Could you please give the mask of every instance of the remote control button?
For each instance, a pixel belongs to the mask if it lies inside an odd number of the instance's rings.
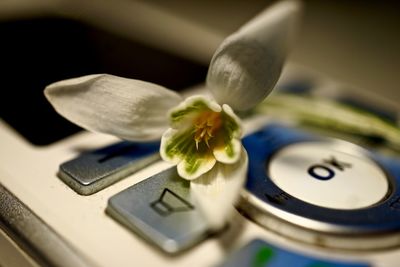
[[[112,184],[143,168],[159,159],[158,151],[159,149],[159,143],[143,143],[122,142],[91,152],[84,154],[64,163],[60,165],[58,176],[69,186],[78,193],[84,195],[89,195],[95,193]]]
[[[367,267],[367,264],[358,262],[350,262],[327,260],[297,253],[273,246],[259,239],[255,239],[230,256],[220,267],[239,267],[248,266],[261,267],[265,266],[272,267],[285,267],[289,266],[304,267],[318,267],[316,266],[325,267]]]
[[[275,124],[271,124],[243,139],[243,143],[249,155],[249,167],[248,178],[237,207],[250,218],[264,226],[290,238],[313,244],[342,249],[370,249],[385,248],[400,245],[400,159],[377,154],[350,143],[341,140],[324,138],[295,129]]]
[[[274,183],[285,192],[305,202],[323,207],[335,209],[355,209],[364,208],[375,204],[382,200],[387,194],[389,189],[389,184],[386,175],[380,167],[366,156],[354,145],[338,143],[318,142],[305,142],[289,145],[281,149],[273,156],[268,165],[269,176]]]
[[[173,167],[149,178],[121,192],[109,199],[107,209],[107,213],[133,231],[141,235],[146,239],[154,243],[164,251],[170,253],[177,253],[193,245],[202,240],[207,236],[208,226],[198,209],[194,206],[190,195],[189,182],[179,177],[176,171],[176,167]]]

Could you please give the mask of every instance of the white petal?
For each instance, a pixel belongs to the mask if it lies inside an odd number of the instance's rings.
[[[264,99],[271,91],[275,85],[280,75],[282,67],[288,51],[288,49],[293,40],[293,33],[297,26],[298,16],[300,12],[300,4],[296,1],[289,0],[279,2],[266,10],[253,19],[236,32],[224,40],[213,56],[209,69],[207,77],[207,84],[216,100],[221,104],[227,104],[236,110],[245,110],[253,107]]]
[[[211,171],[194,180],[192,180],[190,185],[195,204],[203,214],[208,222],[212,230],[218,230],[223,227],[231,215],[233,210],[233,204],[237,201],[240,192],[246,179],[247,173],[248,159],[246,151],[243,149],[240,160],[237,163],[229,165],[217,163]]]
[[[86,129],[97,132],[111,134],[127,140],[141,141],[159,139],[168,126],[167,113],[169,109],[175,106],[183,99],[176,93],[158,85],[138,80],[129,79],[105,74],[95,74],[62,81],[54,83],[46,87],[45,92],[46,97],[56,110],[61,115],[78,125]]]

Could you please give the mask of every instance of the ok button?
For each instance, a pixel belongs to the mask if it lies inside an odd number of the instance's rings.
[[[340,142],[304,142],[292,144],[283,148],[276,153],[269,162],[268,171],[270,178],[279,188],[293,196],[305,202],[322,207],[347,210],[364,208],[375,204],[383,200],[387,194],[389,189],[389,182],[383,170],[372,160],[367,156],[367,152],[362,148],[350,143]]]

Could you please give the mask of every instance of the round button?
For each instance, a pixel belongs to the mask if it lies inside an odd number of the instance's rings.
[[[318,206],[326,208],[347,210],[365,208],[373,205],[381,201],[387,195],[389,188],[389,183],[387,177],[380,167],[361,152],[357,146],[338,142],[327,143],[313,142],[303,142],[289,145],[278,151],[270,160],[267,169],[270,179],[281,189],[291,195],[305,202]]]
[[[249,165],[248,178],[237,206],[241,212],[264,227],[289,238],[326,247],[345,249],[369,249],[386,248],[400,245],[400,158],[386,156],[345,141],[317,136],[307,132],[277,124],[270,124],[245,138],[243,142],[249,157]]]

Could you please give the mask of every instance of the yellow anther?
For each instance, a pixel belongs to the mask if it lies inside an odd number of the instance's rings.
[[[208,148],[209,146],[210,148],[209,140],[213,137],[214,137],[216,132],[220,129],[221,125],[221,120],[220,113],[211,111],[207,111],[202,113],[195,119],[194,124],[195,127],[194,132],[194,139],[196,143],[196,147],[198,150],[199,143],[203,141],[204,141]]]

